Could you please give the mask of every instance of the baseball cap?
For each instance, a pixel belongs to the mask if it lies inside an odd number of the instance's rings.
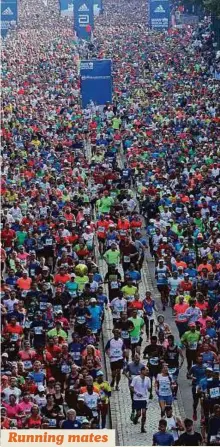
[[[43,385],[39,385],[38,387],[38,391],[41,392],[45,391],[45,387]]]
[[[96,298],[91,298],[90,301],[90,303],[96,303],[97,302]]]
[[[103,371],[99,370],[100,371],[97,371],[96,375],[97,377],[103,375],[104,375]]]
[[[3,357],[8,358],[8,354],[7,353],[3,353],[2,356]]]
[[[88,424],[89,422],[90,421],[86,418],[84,418],[81,423],[82,424]]]

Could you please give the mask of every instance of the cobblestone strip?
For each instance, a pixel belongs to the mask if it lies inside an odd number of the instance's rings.
[[[152,437],[154,432],[157,431],[158,425],[160,418],[160,411],[158,401],[155,392],[153,399],[149,401],[149,405],[147,415],[146,434],[140,434],[140,424],[135,426],[130,420],[131,408],[131,400],[128,386],[128,382],[125,376],[122,376],[122,379],[120,383],[120,392],[113,391],[110,401],[110,408],[112,428],[116,430],[116,445],[152,445]],[[143,297],[146,289],[150,289],[153,293],[155,298],[160,298],[153,285],[149,269],[145,262],[142,271],[142,281],[140,285],[140,296]],[[110,309],[105,314],[105,321],[103,327],[103,340],[105,344],[112,335],[112,319]],[[180,396],[178,396],[178,401],[175,401],[173,406],[175,415],[179,417],[184,417],[184,411]],[[102,259],[99,259],[99,265],[100,273],[104,276],[107,270],[105,263]],[[107,370],[108,380],[111,376],[109,365],[109,362],[107,359]],[[143,348],[146,344],[146,339],[144,334]],[[107,288],[105,285],[105,292],[107,292]]]

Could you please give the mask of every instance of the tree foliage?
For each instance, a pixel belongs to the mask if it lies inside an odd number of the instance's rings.
[[[204,5],[215,17],[220,18],[220,0],[202,0]]]

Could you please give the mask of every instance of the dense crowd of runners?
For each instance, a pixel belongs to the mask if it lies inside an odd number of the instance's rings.
[[[1,196],[2,200],[1,231],[1,312],[2,316],[1,411],[1,428],[106,428],[111,392],[120,392],[121,372],[127,376],[131,397],[131,424],[141,423],[141,432],[146,433],[147,403],[156,393],[161,414],[158,430],[153,437],[153,445],[220,445],[220,414],[219,381],[220,277],[219,134],[219,82],[212,77],[214,60],[213,37],[208,20],[194,29],[187,26],[162,33],[151,32],[146,26],[147,14],[145,2],[120,0],[120,7],[110,0],[104,2],[104,12],[98,17],[92,42],[76,42],[69,19],[60,19],[56,2],[45,3],[22,0],[19,4],[19,22],[16,31],[9,33],[2,51],[2,159]],[[80,106],[79,56],[113,59],[114,103],[108,104],[101,110],[93,103],[84,111]],[[178,373],[185,361],[187,365],[187,379],[192,387],[192,413],[183,422],[173,414],[172,404],[178,397]],[[143,279],[142,267],[146,261],[146,253],[155,259],[155,281],[162,300],[158,303],[149,289],[141,296],[139,286]],[[105,313],[110,309],[112,313],[113,333],[102,354],[102,332]],[[171,307],[180,338],[172,335],[165,311]],[[109,383],[105,378],[105,356],[109,357],[112,375]],[[193,422],[201,417],[201,433],[194,431]],[[106,262],[106,275],[99,271],[99,258]]]

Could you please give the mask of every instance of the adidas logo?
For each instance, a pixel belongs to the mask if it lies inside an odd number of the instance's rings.
[[[86,4],[83,4],[83,6],[82,4],[78,10],[79,11],[89,11],[88,6],[87,8]]]
[[[2,14],[3,15],[8,15],[6,16],[13,15],[13,12],[12,11],[9,7],[3,11]]]
[[[165,11],[162,5],[160,5],[153,11],[155,12],[164,13]]]

